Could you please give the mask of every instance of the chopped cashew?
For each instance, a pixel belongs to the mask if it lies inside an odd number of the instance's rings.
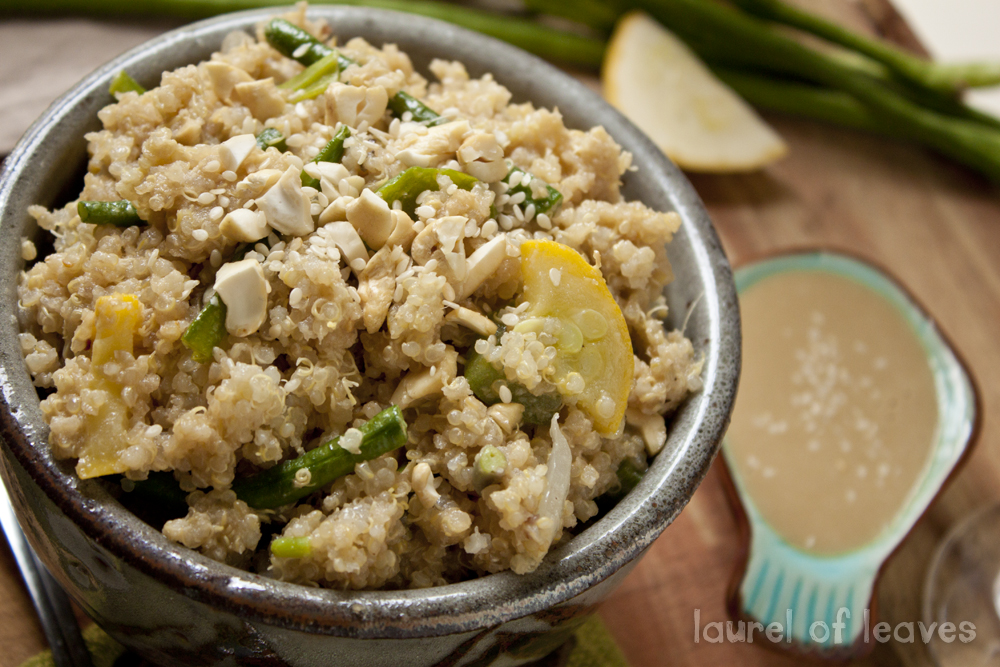
[[[254,242],[268,236],[268,226],[266,217],[263,212],[240,208],[229,212],[220,223],[220,230],[227,237],[238,242]]]
[[[399,210],[392,210],[393,230],[386,241],[386,245],[391,246],[401,245],[405,251],[408,251],[413,240],[417,234],[415,230],[413,221],[406,212]]]
[[[223,100],[230,100],[234,88],[237,84],[253,82],[253,78],[249,73],[228,63],[217,61],[209,61],[202,65],[208,74],[212,87],[219,98]]]
[[[253,134],[242,134],[231,138],[221,144],[219,149],[219,153],[223,169],[236,172],[242,163],[252,151],[256,145],[256,140]]]
[[[356,263],[363,262],[366,266],[369,259],[368,254],[363,242],[356,229],[347,221],[337,221],[324,226],[329,232],[335,244],[343,253],[347,264],[357,272],[361,269],[355,269]]]
[[[245,186],[256,196],[272,187],[282,177],[282,172],[277,169],[263,169],[250,174],[239,183],[237,187]]]
[[[310,201],[302,190],[300,170],[291,165],[270,189],[262,196],[256,199],[257,206],[266,216],[269,226],[284,234],[303,236],[314,231],[314,224],[310,211]]]
[[[200,119],[194,119],[188,118],[178,129],[174,130],[173,135],[174,140],[183,145],[189,146],[193,146],[200,143],[201,134],[204,121]]]
[[[280,115],[284,112],[286,102],[277,89],[272,77],[260,80],[238,83],[234,86],[233,93],[235,98],[250,110],[251,114],[259,121],[265,121],[270,118]]]
[[[415,465],[411,474],[411,484],[414,491],[421,503],[426,508],[430,508],[435,506],[441,497],[435,487],[433,473],[428,463],[422,462]]]
[[[336,82],[330,85],[325,92],[326,110],[326,125],[335,126],[338,121],[355,128],[364,123],[374,125],[381,119],[386,110],[388,102],[388,95],[384,86],[358,87]]]
[[[664,416],[658,413],[647,414],[635,409],[628,409],[625,415],[627,423],[637,428],[641,434],[647,450],[651,456],[656,455],[661,450],[665,443],[667,434]]]
[[[217,273],[214,288],[226,306],[226,329],[233,336],[244,337],[256,332],[266,319],[267,309],[267,286],[261,266],[255,259],[245,259],[238,262],[228,263],[222,266]]]
[[[495,273],[507,256],[507,243],[505,234],[500,234],[495,237],[475,250],[468,258],[466,276],[457,295],[457,299],[463,299],[469,296],[493,274]]]
[[[462,284],[467,272],[465,250],[463,241],[468,220],[465,216],[447,216],[432,221],[414,238],[411,249],[411,257],[418,265],[425,265],[434,258],[438,263],[436,273],[445,276],[453,287]]]
[[[325,225],[332,222],[347,221],[346,209],[348,204],[354,200],[354,197],[340,196],[333,200],[319,216],[319,220],[320,224]]]
[[[350,178],[350,172],[341,163],[321,162],[310,162],[305,165],[304,170],[308,175],[320,181],[320,188],[330,201],[334,201],[341,196],[340,185],[343,180]]]
[[[446,384],[455,378],[457,371],[457,353],[453,348],[448,347],[444,358],[434,367],[410,372],[402,378],[392,396],[389,402],[404,409],[423,399],[439,393]]]
[[[363,311],[363,319],[365,327],[368,333],[374,333],[380,329],[387,316],[388,310],[392,302],[395,286],[395,268],[396,260],[393,256],[393,249],[388,246],[384,246],[372,256],[365,267],[358,275],[359,284],[357,289]]]
[[[459,120],[429,128],[426,134],[417,136],[412,144],[397,152],[396,158],[406,166],[434,167],[455,156],[456,152],[461,145],[464,138],[470,131],[468,120]]]
[[[493,183],[501,180],[508,174],[508,168],[504,159],[504,152],[492,133],[479,132],[467,137],[458,150],[456,155],[459,163],[467,173],[484,182]]]
[[[369,247],[378,250],[385,244],[393,229],[393,222],[390,208],[383,199],[370,189],[364,189],[360,196],[348,204],[346,208],[347,220],[352,224]]]
[[[481,336],[488,336],[496,333],[498,327],[494,322],[480,313],[468,308],[461,306],[448,314],[445,319],[449,322],[455,322],[473,331]]]
[[[488,416],[495,421],[500,428],[508,435],[519,427],[524,412],[525,406],[520,403],[510,402],[512,403],[500,403],[490,406],[487,411]]]

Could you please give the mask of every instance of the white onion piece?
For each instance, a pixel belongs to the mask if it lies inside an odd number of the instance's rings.
[[[572,453],[567,440],[558,425],[558,412],[552,418],[550,429],[552,445],[547,462],[547,469],[546,480],[547,488],[539,506],[538,517],[549,519],[549,527],[546,541],[550,544],[561,526],[563,507],[568,495],[571,479]]]

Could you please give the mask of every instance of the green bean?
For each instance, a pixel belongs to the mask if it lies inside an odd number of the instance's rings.
[[[270,544],[270,551],[274,556],[282,558],[303,558],[309,556],[312,549],[310,537],[306,536],[302,537],[283,537],[276,537]]]
[[[407,438],[406,424],[398,407],[392,406],[382,411],[361,427],[362,439],[360,446],[360,454],[356,455],[340,447],[337,437],[294,459],[288,460],[248,478],[236,481],[232,487],[238,497],[252,507],[258,509],[272,509],[293,503],[354,470],[356,464],[379,457],[406,444]],[[303,482],[295,475],[301,470],[308,470],[308,481]]]
[[[275,128],[267,127],[256,137],[256,144],[261,150],[265,150],[270,147],[275,147],[281,152],[288,151],[285,138],[281,132]]]
[[[192,352],[192,358],[199,363],[209,362],[213,357],[214,348],[220,346],[227,333],[225,323],[227,312],[227,307],[218,294],[214,294],[210,300],[187,328],[181,338],[181,343]]]
[[[305,30],[284,19],[276,18],[270,21],[265,28],[265,38],[269,44],[283,55],[294,59],[307,68],[336,53],[334,49],[323,44]],[[344,69],[349,62],[337,69]]]
[[[398,91],[389,101],[388,105],[394,115],[401,119],[405,113],[409,112],[413,121],[422,122],[429,126],[434,126],[448,122],[447,118],[440,115],[418,100],[404,91]]]
[[[507,458],[500,449],[492,445],[487,445],[481,449],[475,458],[473,472],[473,485],[479,493],[488,486],[497,482],[500,477],[504,472],[507,465]]]
[[[110,225],[118,227],[124,227],[144,225],[145,221],[140,218],[134,205],[126,199],[114,202],[92,201],[78,201],[77,211],[82,222],[97,225]]]
[[[474,394],[486,405],[492,405],[502,402],[498,388],[505,384],[511,393],[511,402],[518,403],[525,407],[522,419],[525,423],[544,426],[549,423],[553,415],[562,407],[563,401],[561,395],[557,392],[546,393],[537,395],[533,393],[520,383],[507,380],[502,370],[498,369],[484,357],[471,348],[467,354],[464,374]],[[502,336],[502,330],[498,328],[497,337]]]
[[[113,95],[128,92],[135,92],[140,95],[147,91],[125,71],[121,70],[113,79],[109,87],[109,93]]]
[[[557,208],[563,199],[562,194],[556,189],[550,185],[546,184],[547,195],[540,199],[533,197],[533,190],[530,184],[524,184],[523,177],[529,174],[517,167],[512,167],[507,176],[503,179],[505,183],[509,184],[512,176],[517,173],[522,174],[522,180],[515,186],[509,188],[507,194],[511,196],[522,192],[526,196],[520,204],[522,211],[530,205],[534,205],[536,214],[547,214]]]
[[[455,185],[464,190],[471,190],[478,180],[472,176],[455,170],[444,168],[434,168],[413,166],[407,169],[378,188],[377,194],[391,206],[394,202],[399,201],[403,210],[411,216],[414,215],[417,197],[424,191],[438,191],[440,187],[437,178],[441,175],[447,176]]]
[[[344,143],[351,134],[349,126],[344,125],[335,133],[333,137],[316,156],[311,162],[315,163],[324,162],[338,163],[342,160],[344,152]],[[303,171],[301,174],[301,181],[304,186],[312,187],[318,190],[320,189],[320,183],[318,179],[314,178]]]

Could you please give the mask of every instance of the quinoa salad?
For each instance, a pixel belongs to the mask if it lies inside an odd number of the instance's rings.
[[[86,135],[90,159],[79,198],[59,208],[30,207],[46,241],[21,240],[26,267],[18,285],[21,348],[39,394],[54,456],[70,461],[81,479],[99,478],[127,505],[173,508],[157,525],[167,538],[219,561],[283,581],[341,589],[428,587],[502,571],[532,572],[547,552],[631,488],[666,441],[669,414],[701,385],[702,360],[680,331],[666,331],[664,288],[673,278],[666,247],[681,223],[677,215],[621,199],[620,182],[632,160],[603,128],[568,129],[558,111],[517,102],[490,74],[472,79],[460,62],[434,60],[428,82],[394,44],[376,46],[309,19],[303,5],[248,32],[231,33],[210,60],[164,73],[157,87],[145,90],[123,71],[112,84],[110,104],[98,114],[104,129]]]

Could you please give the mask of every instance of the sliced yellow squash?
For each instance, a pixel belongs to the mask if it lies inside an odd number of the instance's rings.
[[[532,240],[521,244],[522,296],[529,304],[525,319],[515,327],[516,331],[542,330],[548,317],[558,319],[554,383],[563,395],[573,400],[592,419],[596,431],[606,436],[620,433],[633,378],[634,362],[630,337],[624,317],[598,269],[592,266],[574,249],[554,241]]]
[[[124,472],[126,468],[120,458],[127,445],[128,409],[121,395],[122,386],[104,376],[102,366],[113,360],[116,351],[133,352],[134,337],[142,321],[142,306],[133,294],[113,294],[100,297],[95,306],[95,338],[92,345],[93,389],[103,391],[106,398],[96,415],[88,415],[85,420],[86,430],[84,445],[76,467],[78,476],[83,479]]]

